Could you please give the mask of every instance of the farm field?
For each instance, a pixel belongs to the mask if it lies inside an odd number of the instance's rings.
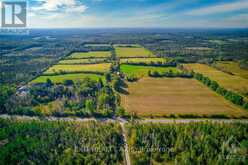
[[[58,65],[59,64],[84,64],[99,63],[105,62],[108,60],[104,58],[88,58],[86,59],[71,59],[63,60],[59,61]]]
[[[125,59],[123,58],[119,60],[121,61],[120,62],[121,64],[126,63],[148,63],[148,64],[152,62],[157,63],[157,62],[166,63],[168,60],[164,58],[129,58]]]
[[[232,90],[245,95],[248,91],[248,79],[243,78],[239,76],[232,75],[225,73],[207,65],[201,64],[185,64],[184,67],[189,70],[193,70],[196,72],[203,74],[213,80],[217,81],[219,84],[227,89]]]
[[[115,49],[117,57],[123,58],[132,57],[155,57],[152,52],[142,47],[129,47],[119,46],[115,46]]]
[[[215,62],[214,67],[215,67],[220,70],[224,72],[239,76],[244,78],[248,79],[248,70],[247,70],[240,68],[239,64],[238,62],[230,61],[217,61],[219,62]]]
[[[111,64],[109,63],[103,63],[101,64],[95,64],[79,65],[55,65],[51,67],[46,71],[45,70],[44,74],[51,74],[63,72],[67,73],[74,72],[95,72],[104,73],[109,71]]]
[[[141,45],[137,44],[114,44],[114,47],[141,47]]]
[[[174,78],[144,78],[134,83],[128,83],[128,92],[129,94],[121,96],[122,100],[121,105],[129,112],[133,112],[139,115],[144,116],[155,116],[159,117],[173,115],[194,115],[206,117],[214,115],[223,115],[231,117],[235,117],[248,116],[248,112],[245,111],[237,107],[225,100],[225,99],[209,89],[205,86],[196,80],[192,79]]]
[[[114,123],[109,123],[87,122],[83,123],[77,122],[66,122],[36,121],[19,121],[14,119],[8,120],[0,119],[1,150],[0,151],[0,164],[108,164],[110,165],[123,164],[123,154],[124,146],[123,148],[121,129],[119,125]]]
[[[73,53],[69,56],[66,58],[70,59],[74,59],[89,58],[101,58],[105,57],[106,58],[111,56],[111,52],[107,51],[93,51],[89,52],[77,52]]]
[[[40,76],[32,81],[31,83],[44,83],[49,79],[54,83],[62,83],[66,80],[71,80],[75,82],[76,81],[84,80],[87,76],[89,78],[97,81],[100,77],[105,83],[105,77],[100,75],[94,74],[77,73],[73,74],[67,74],[51,76]]]
[[[133,123],[127,125],[128,144],[132,147],[130,154],[132,164],[155,164],[153,165],[178,164],[182,165],[191,164],[206,164],[204,165],[231,164],[246,164],[247,160],[247,147],[248,125],[238,123],[232,124],[204,122],[204,123],[174,124],[152,124],[148,123],[142,124],[137,124]],[[152,149],[152,155],[151,153],[149,149]]]
[[[161,73],[164,72],[168,72],[170,70],[173,72],[179,72],[181,71],[174,67],[160,67],[146,66],[142,66],[132,65],[122,64],[120,67],[121,72],[122,72],[126,75],[134,75],[138,77],[143,77],[148,76],[148,71],[157,71]]]

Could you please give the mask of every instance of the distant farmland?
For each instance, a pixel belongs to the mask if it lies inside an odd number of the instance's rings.
[[[55,65],[51,67],[45,72],[43,73],[46,74],[63,73],[63,72],[67,73],[80,72],[97,72],[104,73],[109,71],[111,63],[103,63],[101,64],[95,64],[79,65]]]
[[[248,112],[245,111],[233,105],[217,94],[206,87],[196,80],[192,79],[172,78],[144,78],[135,83],[128,83],[128,95],[122,95],[122,106],[129,112],[134,112],[142,116],[168,116],[172,114],[177,115],[179,114],[184,115],[193,115],[202,116],[223,115],[227,116],[232,117],[248,116]]]
[[[129,47],[119,46],[115,46],[115,50],[118,57],[122,58],[129,57],[155,57],[152,52],[142,47]]]
[[[248,79],[248,70],[247,70],[240,68],[239,64],[238,62],[228,61],[219,61],[215,63],[214,66],[218,69],[227,73],[235,75]]]
[[[120,67],[121,72],[122,72],[127,75],[134,75],[138,77],[141,77],[148,76],[148,71],[157,71],[161,73],[166,72],[168,72],[170,70],[173,72],[179,72],[181,71],[174,67],[161,67],[145,66],[140,66],[132,65],[122,64]]]
[[[86,64],[97,63],[101,63],[107,61],[107,59],[105,58],[90,58],[86,59],[71,59],[63,60],[59,61],[58,65],[59,64]]]
[[[196,72],[203,74],[213,80],[217,81],[219,84],[227,89],[232,90],[238,92],[242,94],[246,94],[248,91],[248,79],[243,78],[239,76],[232,75],[225,73],[207,65],[201,64],[185,64],[184,67],[189,70],[193,70]]]
[[[148,63],[148,64],[152,62],[155,63],[159,62],[164,63],[168,62],[167,61],[167,59],[163,58],[128,58],[126,59],[122,58],[121,60],[120,58],[120,63]]]
[[[74,59],[89,58],[97,58],[102,57],[100,58],[105,57],[109,57],[111,56],[111,52],[107,51],[94,51],[90,52],[79,52],[73,53],[69,56],[66,58],[70,59]]]
[[[89,74],[79,73],[77,74],[68,74],[52,76],[40,76],[31,82],[32,83],[44,83],[49,79],[54,83],[62,83],[66,80],[71,80],[75,82],[76,81],[84,80],[87,76],[89,78],[97,81],[98,80],[101,78],[103,81],[104,83],[105,81],[105,77],[100,75],[93,74]]]

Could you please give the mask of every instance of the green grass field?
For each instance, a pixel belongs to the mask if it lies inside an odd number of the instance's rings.
[[[105,62],[108,60],[104,58],[89,58],[87,59],[68,59],[59,61],[58,65],[59,64],[84,64],[99,63]]]
[[[150,51],[142,47],[123,47],[115,46],[115,50],[118,57],[124,58],[127,57],[154,57],[153,53]]]
[[[49,74],[65,72],[65,73],[76,72],[99,72],[104,73],[109,71],[111,64],[109,63],[103,63],[101,64],[97,64],[81,65],[55,65],[51,67],[46,71],[45,70],[44,74]]]
[[[248,91],[248,80],[239,76],[233,75],[228,74],[214,68],[207,65],[201,64],[185,64],[184,67],[189,70],[193,70],[196,72],[203,74],[213,80],[217,81],[219,84],[227,89],[235,91],[241,94],[246,94]]]
[[[130,58],[124,59],[125,58],[121,59],[120,58],[120,62],[121,64],[128,63],[142,63],[140,62],[144,63],[148,63],[148,64],[152,62],[156,63],[159,62],[166,63],[168,60],[164,58]]]
[[[69,56],[67,58],[69,59],[74,58],[72,59],[76,58],[74,59],[87,58],[97,58],[102,57],[100,58],[105,57],[109,57],[111,56],[111,52],[107,51],[93,51],[91,52],[79,52],[73,53]]]
[[[140,66],[132,65],[122,64],[120,67],[121,72],[122,72],[128,76],[130,75],[134,75],[138,77],[143,77],[148,76],[148,71],[157,71],[161,73],[165,72],[169,72],[167,71],[172,70],[172,72],[179,72],[181,71],[174,67],[161,67],[145,66]]]
[[[248,79],[248,70],[247,70],[240,68],[239,64],[238,62],[230,61],[219,61],[220,62],[216,62],[214,65],[214,67],[215,67],[220,70],[227,73],[235,75]]]
[[[40,76],[32,81],[31,83],[42,83],[46,82],[47,79],[50,79],[52,82],[57,83],[62,83],[66,80],[73,80],[75,83],[75,81],[79,81],[85,79],[87,77],[89,78],[97,81],[100,77],[105,83],[105,77],[100,75],[92,74],[87,74],[79,73],[77,74],[67,74],[63,75],[49,76]]]

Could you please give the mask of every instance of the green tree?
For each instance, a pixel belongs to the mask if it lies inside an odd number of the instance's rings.
[[[95,105],[94,101],[92,100],[86,100],[85,105],[86,109],[92,113],[94,112],[96,108]]]

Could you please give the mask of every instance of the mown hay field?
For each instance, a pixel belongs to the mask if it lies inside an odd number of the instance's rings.
[[[230,61],[219,61],[215,63],[214,66],[215,67],[220,70],[227,73],[235,75],[248,79],[248,70],[240,68],[239,64],[238,62]]]
[[[66,58],[70,59],[74,59],[89,58],[97,58],[102,57],[100,58],[104,57],[106,58],[111,56],[111,52],[107,51],[93,51],[89,52],[77,52],[73,53],[69,56]]]
[[[89,58],[85,59],[68,59],[59,61],[58,65],[59,64],[84,64],[99,63],[105,62],[108,60],[105,58]]]
[[[243,78],[239,76],[233,75],[228,74],[214,68],[204,64],[185,64],[184,67],[189,70],[192,70],[199,73],[203,74],[213,80],[214,80],[227,89],[238,92],[238,93],[243,94],[245,95],[248,91],[248,79]]]
[[[115,49],[117,57],[123,58],[128,57],[155,57],[153,53],[150,51],[142,47],[127,47],[119,46],[115,46]]]
[[[160,62],[162,63],[166,63],[168,60],[164,58],[129,58],[125,59],[124,58],[120,59],[120,62],[121,64],[126,63],[145,63],[149,64],[153,62],[154,63]]]
[[[45,70],[44,74],[64,73],[79,72],[95,72],[104,73],[109,71],[111,64],[109,63],[102,63],[100,64],[95,64],[79,65],[55,65],[51,67],[46,71]]]
[[[174,67],[162,67],[146,66],[142,66],[132,65],[122,64],[120,67],[121,72],[128,76],[130,75],[134,75],[138,77],[143,77],[148,76],[148,71],[155,72],[153,71],[158,71],[159,73],[168,72],[170,69],[173,72],[180,72],[180,70]]]
[[[121,96],[121,104],[127,111],[131,113],[135,113],[142,116],[154,116],[158,117],[160,116],[181,115],[195,115],[199,116],[208,117],[215,115],[224,115],[230,117],[239,117],[248,116],[248,112],[232,104],[196,80],[192,79],[174,78],[144,78],[134,83],[128,83],[128,92],[129,94]]]
[[[31,83],[44,83],[49,79],[54,83],[62,83],[66,80],[71,80],[75,82],[78,81],[84,80],[85,78],[89,78],[94,80],[96,81],[101,78],[103,81],[104,83],[105,81],[105,77],[100,75],[92,74],[77,73],[75,74],[68,74],[52,76],[40,76],[33,80]]]

